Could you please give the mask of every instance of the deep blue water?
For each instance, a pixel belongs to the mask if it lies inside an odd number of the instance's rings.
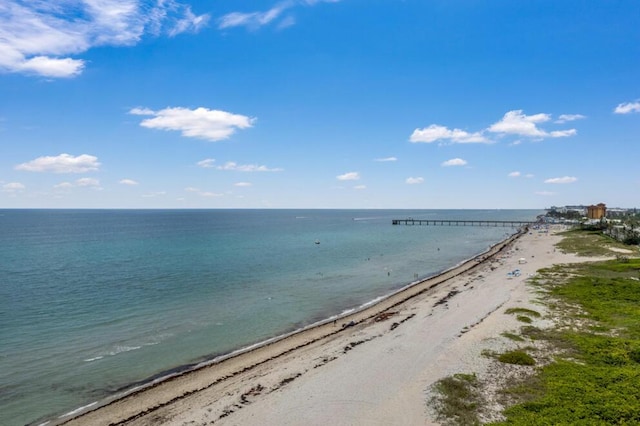
[[[488,227],[391,226],[392,218],[504,220],[533,220],[540,211],[522,210],[49,210],[0,210],[0,425],[38,423],[99,400],[180,366],[191,365],[299,328],[359,306],[424,277],[435,274],[477,254],[516,231],[512,228]]]

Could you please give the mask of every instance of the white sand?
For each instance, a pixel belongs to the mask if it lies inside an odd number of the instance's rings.
[[[544,308],[533,303],[535,297],[524,282],[539,269],[561,263],[579,262],[585,259],[555,251],[554,245],[561,237],[534,231],[523,236],[492,258],[426,291],[433,281],[411,291],[419,294],[387,310],[394,313],[383,321],[374,321],[373,315],[407,297],[408,292],[373,309],[354,316],[355,326],[346,328],[329,324],[224,362],[177,378],[91,412],[70,422],[74,424],[104,425],[120,421],[133,425],[165,424],[276,425],[386,425],[393,424],[416,425],[434,424],[433,414],[428,406],[428,387],[441,378],[459,372],[483,374],[491,360],[481,355],[483,348],[498,351],[513,346],[513,342],[499,335],[504,331],[516,331],[520,326],[515,317],[504,313],[508,307],[524,307],[542,312]],[[521,276],[509,277],[507,273],[520,268]],[[527,263],[519,264],[522,257]]]

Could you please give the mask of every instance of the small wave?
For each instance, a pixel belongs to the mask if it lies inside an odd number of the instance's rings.
[[[68,416],[72,416],[81,412],[97,404],[98,402],[99,401],[95,401],[91,403],[73,410],[60,416],[59,418],[63,418]]]
[[[137,350],[142,348],[142,346],[118,346],[112,351],[107,355],[113,356],[118,355],[118,354],[132,351]]]
[[[82,360],[85,362],[92,362],[104,358],[104,356],[100,355],[95,357],[89,358]]]
[[[355,308],[351,308],[343,311],[338,315],[337,316],[338,318],[341,317],[348,315],[356,311],[356,309]]]

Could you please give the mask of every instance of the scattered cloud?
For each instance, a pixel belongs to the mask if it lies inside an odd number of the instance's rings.
[[[222,197],[223,195],[223,194],[204,191],[202,192],[200,192],[199,195],[203,197]]]
[[[62,182],[53,186],[55,187],[53,188],[59,189],[63,189],[72,188],[74,185],[70,182]]]
[[[2,191],[4,192],[13,193],[20,192],[26,189],[26,187],[24,184],[17,182],[12,182],[2,185]]]
[[[510,173],[509,172],[508,177],[517,178],[521,177],[528,178],[533,178],[534,176],[535,175],[531,174],[522,175],[522,173],[518,171],[514,171]]]
[[[342,181],[359,180],[360,176],[358,172],[348,172],[341,175],[336,176],[337,179]]]
[[[553,138],[566,137],[573,136],[577,134],[577,130],[575,129],[567,129],[569,130],[553,131],[548,134]]]
[[[541,139],[547,137],[556,138],[573,136],[577,133],[576,129],[568,129],[548,132],[540,128],[539,124],[551,121],[551,115],[543,113],[531,115],[524,114],[522,110],[513,110],[507,112],[502,119],[483,130],[475,132],[469,132],[459,129],[449,129],[448,127],[432,123],[429,127],[415,129],[411,135],[409,141],[415,143],[431,143],[436,142],[456,144],[461,143],[493,143],[493,141],[485,136],[486,131],[500,136],[509,135]],[[562,114],[555,123],[562,123],[585,118],[585,116],[578,114]],[[522,142],[518,140],[512,143],[516,145]]]
[[[275,24],[277,29],[281,29],[289,27],[295,24],[296,20],[291,14],[291,10],[299,6],[313,6],[320,3],[335,3],[341,0],[303,0],[299,1],[291,0],[284,0],[269,9],[265,11],[243,12],[232,12],[225,15],[218,19],[218,29],[222,30],[237,27],[244,27],[252,32],[270,24]]]
[[[237,12],[233,12],[225,15],[218,20],[218,29],[224,29],[243,26],[251,30],[256,30],[259,28],[272,22],[282,15],[286,10],[292,7],[294,3],[290,2],[285,2],[279,4],[264,12],[251,12],[247,13]]]
[[[491,125],[487,130],[494,133],[505,135],[514,135],[535,138],[541,138],[550,137],[555,138],[573,136],[578,132],[574,129],[555,131],[549,133],[538,127],[539,124],[547,122],[551,120],[551,116],[545,113],[541,113],[532,115],[525,115],[522,110],[513,110],[506,113],[501,120]]]
[[[367,188],[366,185],[357,185],[353,187],[353,189],[358,190],[365,190]]]
[[[451,143],[491,143],[479,132],[473,133],[469,133],[460,129],[455,129],[451,130],[444,126],[434,124],[422,129],[415,129],[409,140],[414,143],[431,143],[437,141],[448,141]]]
[[[573,183],[579,180],[575,177],[566,176],[562,177],[545,179],[544,183],[555,184],[564,184]]]
[[[203,191],[197,188],[192,187],[188,187],[184,189],[186,190],[184,191],[189,192],[195,193],[200,196],[205,197],[211,198],[212,197],[220,197],[224,195],[225,194],[216,193],[207,191]]]
[[[467,164],[467,161],[459,158],[455,158],[446,161],[441,164],[443,167],[456,166],[463,166]]]
[[[634,102],[621,103],[615,108],[614,113],[619,114],[621,114],[640,113],[640,101],[636,101]]]
[[[209,158],[200,161],[196,163],[197,165],[198,166],[204,168],[213,168],[216,160],[211,158]]]
[[[586,116],[579,114],[561,114],[557,120],[556,119],[555,123],[562,124],[566,122],[574,121],[584,119],[586,118]]]
[[[92,178],[81,178],[76,180],[76,185],[80,187],[98,187],[100,186],[100,182],[98,179]]]
[[[73,157],[75,156],[64,153],[57,156],[47,156],[39,157],[31,161],[17,165],[15,169],[20,171],[41,172],[66,173],[84,173],[98,170],[100,165],[97,157],[85,154]]]
[[[374,159],[375,162],[393,162],[397,161],[397,158],[393,156],[390,157]]]
[[[238,182],[234,184],[234,186],[239,187],[248,187],[252,186],[252,183],[248,182]]]
[[[152,3],[144,0],[57,1],[31,1],[9,0],[0,3],[0,71],[31,74],[51,78],[68,78],[78,76],[86,66],[85,60],[72,57],[97,46],[131,46],[139,42],[145,35],[158,36],[165,34],[171,37],[184,32],[197,32],[208,22],[209,15],[195,15],[189,6],[174,0],[165,0]]]
[[[281,168],[270,168],[264,165],[246,164],[248,165],[240,165],[235,162],[228,162],[223,165],[215,167],[217,168],[215,169],[227,171],[252,172],[281,172],[285,170]]]
[[[522,110],[514,110],[506,113],[500,121],[495,123],[488,128],[488,131],[496,133],[513,134],[532,137],[543,137],[547,134],[537,127],[536,124],[545,122],[550,120],[550,115],[542,113],[528,116],[524,114]]]
[[[142,195],[143,198],[153,198],[165,196],[167,194],[166,191],[156,191],[148,193]]]
[[[53,186],[56,189],[68,189],[76,187],[91,187],[95,189],[102,189],[100,185],[100,181],[98,179],[90,178],[84,177],[86,178],[80,178],[72,182],[62,182]]]
[[[179,107],[170,107],[157,111],[146,108],[132,108],[129,113],[135,115],[149,115],[154,117],[145,119],[139,124],[143,127],[168,131],[180,131],[182,136],[198,138],[213,141],[228,139],[237,129],[251,128],[256,119],[241,115],[219,110],[212,110],[202,107],[191,109]]]
[[[121,184],[130,186],[134,186],[140,184],[136,181],[131,179],[122,179],[118,182]]]
[[[406,184],[420,184],[424,182],[424,178],[422,177],[410,177],[405,180]]]

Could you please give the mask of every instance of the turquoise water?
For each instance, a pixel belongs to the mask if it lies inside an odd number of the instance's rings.
[[[168,373],[299,328],[359,306],[424,277],[435,274],[477,254],[516,231],[510,227],[391,226],[392,218],[503,220],[534,220],[539,211],[509,210],[182,210],[0,210],[0,425],[10,425],[43,422]]]

